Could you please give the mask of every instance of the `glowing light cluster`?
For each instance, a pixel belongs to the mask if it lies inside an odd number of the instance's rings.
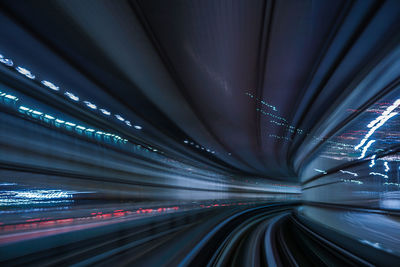
[[[359,184],[359,185],[363,184],[363,182],[358,180],[350,179],[343,179],[340,181],[347,183],[352,183]]]
[[[3,103],[8,104],[16,104],[19,99],[16,96],[2,92],[0,90],[0,98]]]
[[[20,66],[16,66],[15,69],[17,72],[32,80],[36,80],[36,77],[31,71],[24,67]],[[48,88],[54,91],[60,91],[60,87],[54,84],[54,83],[47,80],[43,80],[39,82],[47,88]],[[8,67],[12,67],[14,66],[14,62],[10,58],[6,58],[4,55],[0,54],[0,63]],[[119,115],[115,115],[118,121],[124,122],[128,127],[133,127],[137,130],[141,130],[143,126],[137,125],[132,125],[128,120],[128,122]],[[75,94],[65,91],[64,94],[67,97],[71,100],[75,102],[79,102],[80,98]],[[83,101],[86,106],[92,110],[97,110],[97,105],[91,102],[87,101]],[[108,116],[112,113],[104,109],[100,109],[100,110],[102,114]]]
[[[296,128],[296,127],[289,125],[286,123],[279,122],[272,120],[270,122],[275,124],[279,126],[286,127],[289,132],[300,134],[303,134],[303,130],[299,129]]]
[[[291,142],[294,141],[288,137],[284,136],[280,136],[273,134],[269,134],[269,137],[277,139],[281,139]]]
[[[186,140],[182,141],[186,144],[193,146],[198,149],[201,150],[205,151],[212,154],[216,154],[214,153],[216,152],[208,148],[206,148],[191,141]]]
[[[253,98],[261,104],[267,107],[272,109],[273,111],[277,111],[277,108],[274,106],[270,104],[263,100],[260,100],[252,94],[248,92],[246,92],[245,95],[250,96],[248,97]]]
[[[288,121],[284,118],[273,114],[265,111],[259,108],[256,108],[256,112],[257,111],[266,116],[267,116],[280,120],[287,122]]]
[[[129,140],[124,139],[117,135],[109,133],[106,133],[87,127],[68,121],[63,120],[55,117],[49,114],[46,114],[38,110],[35,110],[25,106],[20,105],[18,109],[19,112],[30,117],[31,118],[45,123],[58,128],[63,128],[69,131],[73,130],[74,131],[79,134],[84,134],[89,137],[93,137],[102,138],[107,141],[111,140],[115,142],[120,142],[125,143]],[[93,134],[94,132],[96,132],[94,137]]]

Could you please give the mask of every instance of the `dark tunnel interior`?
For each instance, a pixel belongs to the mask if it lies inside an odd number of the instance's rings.
[[[400,266],[400,0],[33,0],[1,0],[0,5],[0,266],[342,266]]]

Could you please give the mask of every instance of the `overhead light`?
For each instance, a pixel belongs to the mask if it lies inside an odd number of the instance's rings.
[[[131,127],[132,127],[132,124],[130,123],[131,122],[126,120],[125,123],[127,125]]]
[[[55,85],[51,82],[44,80],[42,80],[41,83],[45,86],[53,90],[58,91],[59,91],[59,87]]]
[[[108,116],[111,115],[111,112],[108,111],[104,109],[100,109],[100,110],[103,114]]]
[[[6,64],[5,65],[10,67],[13,66],[13,61],[11,59],[5,58],[1,53],[0,56],[0,61],[2,64]]]
[[[64,123],[65,123],[65,121],[58,119],[56,119],[56,122],[61,124]]]
[[[43,113],[35,110],[31,112],[34,114],[37,115],[42,115]]]
[[[142,127],[138,125],[135,125],[134,128],[140,130],[142,129]]]
[[[92,129],[86,129],[87,132],[94,132],[96,130]]]
[[[31,73],[32,72],[27,69],[19,66],[15,68],[17,69],[16,70],[21,74],[25,76],[30,79],[35,79],[35,75]]]
[[[94,104],[88,101],[84,101],[84,102],[89,108],[93,109],[97,109],[97,106]]]
[[[77,125],[79,126],[75,127],[80,130],[85,130],[86,128],[82,126]]]
[[[48,116],[46,113],[45,118],[52,120],[55,119],[53,116],[49,115]]]
[[[12,95],[7,94],[3,97],[16,101],[18,101],[18,98],[17,97]]]
[[[72,127],[76,126],[76,124],[69,122],[64,123],[69,126],[73,126]]]
[[[119,115],[116,114],[115,116],[118,120],[122,121],[126,120],[124,118]]]
[[[24,111],[28,111],[30,109],[24,106],[21,106],[18,108]]]
[[[79,101],[79,97],[69,92],[65,92],[64,95],[68,96],[71,100],[75,101]]]
[[[190,142],[188,140],[184,140],[184,143],[187,144]]]

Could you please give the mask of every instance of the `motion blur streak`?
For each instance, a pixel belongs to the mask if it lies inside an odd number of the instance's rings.
[[[0,5],[0,266],[7,266],[267,266],[400,266],[400,0],[394,0],[114,0],[1,0]]]

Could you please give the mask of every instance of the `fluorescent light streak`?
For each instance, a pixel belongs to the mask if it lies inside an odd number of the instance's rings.
[[[11,59],[5,58],[1,53],[0,56],[0,61],[2,64],[6,64],[5,65],[10,67],[13,66],[13,61]]]
[[[130,121],[125,120],[125,124],[130,127],[132,127],[132,123],[131,125]]]
[[[381,176],[387,179],[388,178],[390,178],[386,175],[381,173],[374,172],[370,172],[369,175]]]
[[[56,119],[57,124],[58,123],[62,123],[60,124],[65,123],[65,121],[58,119]]]
[[[76,124],[69,122],[64,123],[69,126],[75,127],[76,125]]]
[[[41,83],[45,86],[55,91],[59,91],[59,87],[55,85],[51,82],[44,80],[42,80]]]
[[[92,129],[86,129],[87,132],[94,132],[96,130]]]
[[[65,95],[71,99],[72,100],[77,102],[78,100],[79,102],[79,97],[75,95],[74,94],[69,92],[65,92],[64,95]]]
[[[138,125],[134,125],[134,128],[140,130],[142,129],[142,127]]]
[[[353,172],[342,170],[340,170],[341,173],[348,174],[352,175],[356,177],[358,176],[358,174]]]
[[[30,79],[35,79],[35,75],[32,74],[31,71],[30,71],[27,69],[19,66],[15,68],[17,69],[16,70],[21,74],[25,76]]]
[[[387,161],[384,162],[385,172],[388,172],[390,169]]]
[[[125,120],[123,117],[117,114],[115,116],[118,120],[123,121]]]
[[[108,116],[111,115],[111,112],[108,111],[104,109],[100,109],[100,110],[103,114]]]
[[[360,159],[364,158],[368,149],[376,140],[370,140],[367,144],[363,149],[362,153],[358,159]]]
[[[34,114],[37,115],[43,115],[43,113],[35,110],[31,112]]]
[[[86,128],[82,126],[79,126],[79,124],[76,128],[81,130],[85,130]]]
[[[46,114],[45,117],[46,118],[51,120],[55,119],[53,116]]]
[[[93,109],[97,109],[97,106],[94,104],[88,101],[84,101],[84,102],[89,108]]]
[[[18,98],[15,96],[8,94],[7,94],[3,97],[10,99],[11,100],[18,101]]]
[[[184,140],[184,143],[187,144],[190,142],[188,140]]]

